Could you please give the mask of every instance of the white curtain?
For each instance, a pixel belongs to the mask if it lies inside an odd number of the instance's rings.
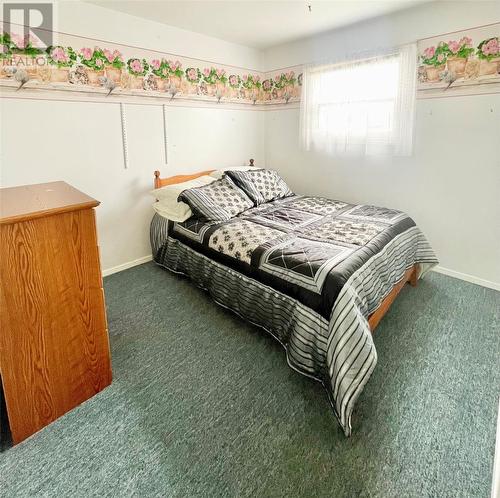
[[[417,57],[416,44],[410,44],[371,57],[333,64],[326,64],[306,67],[304,71],[301,104],[301,145],[307,150],[319,150],[333,155],[342,154],[369,155],[385,154],[396,155],[411,155],[412,151],[416,93],[416,73]]]

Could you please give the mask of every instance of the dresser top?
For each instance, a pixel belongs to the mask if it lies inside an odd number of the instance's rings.
[[[39,184],[5,188],[0,189],[0,224],[6,224],[18,222],[40,217],[72,211],[91,208],[98,206],[99,202],[76,189],[70,185],[62,181]]]

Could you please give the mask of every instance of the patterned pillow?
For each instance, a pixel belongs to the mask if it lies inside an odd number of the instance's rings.
[[[250,171],[227,171],[226,173],[254,202],[257,205],[281,198],[293,195],[293,193],[289,188],[285,182],[275,170],[259,169]]]
[[[178,197],[178,201],[187,203],[196,215],[211,221],[225,221],[230,219],[253,206],[253,203],[248,197],[243,190],[237,187],[233,181],[227,177],[222,178],[204,186],[184,190]]]

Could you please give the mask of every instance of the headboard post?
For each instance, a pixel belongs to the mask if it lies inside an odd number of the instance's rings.
[[[160,175],[160,171],[156,170],[155,172],[154,170],[154,178],[155,176],[154,183],[154,188],[156,189],[161,187]]]
[[[250,159],[249,162],[251,167],[255,166],[254,165],[254,159]]]

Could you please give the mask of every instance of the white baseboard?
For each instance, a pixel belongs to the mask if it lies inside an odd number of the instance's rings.
[[[496,437],[495,452],[493,470],[492,487],[491,498],[500,498],[500,400],[499,403],[497,417],[497,430]]]
[[[142,257],[122,264],[114,267],[102,270],[102,275],[105,277],[113,274],[130,268],[147,262],[152,260],[152,255],[149,255]]]
[[[472,283],[495,290],[500,291],[500,283],[494,282],[467,274],[448,269],[440,266],[433,267],[433,271],[455,278],[460,279]]]

